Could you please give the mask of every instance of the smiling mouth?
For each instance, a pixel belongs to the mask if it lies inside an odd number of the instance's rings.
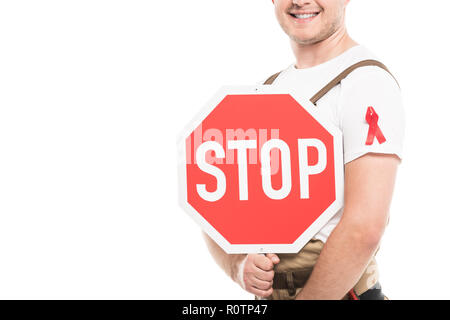
[[[310,21],[316,17],[321,12],[312,12],[310,13],[303,13],[299,14],[289,13],[290,16],[301,21]]]

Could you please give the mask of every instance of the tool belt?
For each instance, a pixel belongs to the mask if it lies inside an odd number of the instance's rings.
[[[287,289],[290,293],[294,294],[296,288],[303,288],[307,281],[313,269],[308,269],[292,271],[280,272],[275,272],[273,282],[272,289]]]
[[[320,240],[312,239],[304,246],[300,252],[293,254],[278,254],[280,261],[274,268],[274,275],[272,287],[274,291],[271,298],[276,300],[281,299],[294,299],[299,289],[304,287],[312,272],[315,264],[323,247],[324,243]],[[378,269],[374,256],[366,268],[358,282],[345,298],[353,300],[384,300],[385,298],[381,290],[381,286],[378,282]]]
[[[276,273],[273,280],[273,289],[277,290],[282,289],[288,290],[289,295],[294,296],[297,288],[303,288],[306,282],[309,277],[309,272],[306,270],[301,270],[299,271],[288,272],[280,273]],[[352,289],[348,294],[346,298],[350,300],[385,300],[387,299],[383,293],[379,282],[376,282],[373,286],[360,294],[356,294],[355,289]]]

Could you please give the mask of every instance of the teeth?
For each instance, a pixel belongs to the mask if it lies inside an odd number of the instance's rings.
[[[317,13],[313,13],[311,14],[305,14],[295,15],[296,18],[301,19],[305,19],[313,17],[317,15]]]

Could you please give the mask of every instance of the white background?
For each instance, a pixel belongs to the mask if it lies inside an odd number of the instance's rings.
[[[288,40],[277,23],[270,0],[112,1],[86,0],[24,1],[0,1],[0,298],[51,298],[254,299],[228,278],[209,255],[197,224],[177,205],[176,136],[216,90],[224,84],[254,84],[294,62]],[[448,208],[449,154],[448,150],[450,109],[448,98],[449,51],[446,47],[450,5],[446,0],[428,2],[408,0],[353,1],[348,6],[347,25],[351,35],[374,52],[393,72],[401,84],[407,116],[407,128],[403,163],[400,168],[391,209],[391,218],[378,258],[384,291],[391,299],[450,298],[450,260],[448,254],[450,213]]]

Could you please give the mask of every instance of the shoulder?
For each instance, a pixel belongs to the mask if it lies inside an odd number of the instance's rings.
[[[361,108],[368,105],[371,106],[377,105],[379,109],[386,109],[386,112],[400,112],[402,107],[402,100],[400,88],[395,79],[388,71],[376,66],[365,66],[355,70],[344,79],[342,80],[338,106],[340,111],[344,114],[348,114],[348,112],[352,112],[357,108]]]
[[[389,72],[377,66],[365,66],[355,70],[342,80],[341,85],[341,89],[338,102],[338,111],[340,114],[340,122],[342,126],[354,125],[350,122],[356,121],[355,116],[359,117],[359,119],[364,119],[364,114],[368,106],[373,106],[380,115],[384,121],[388,120],[393,121],[403,121],[404,114],[402,98],[400,88],[395,79]]]
[[[343,133],[344,147],[344,164],[369,152],[395,154],[402,160],[402,149],[405,132],[405,115],[400,90],[396,81],[390,73],[380,67],[374,66],[366,66],[355,70],[344,79],[341,83],[341,90],[338,104],[339,124]],[[382,133],[384,140],[377,138],[368,144],[369,134],[369,124],[367,120],[368,107],[372,107],[377,115],[377,126]]]
[[[262,85],[265,84],[271,85],[269,84],[275,84],[279,78],[283,77],[289,70],[293,68],[294,64],[290,64],[281,70],[268,76],[263,80],[257,83]]]
[[[393,75],[384,69],[380,67],[376,66],[364,66],[355,70],[349,74],[346,78],[341,81],[342,88],[344,91],[367,90],[372,91],[387,90],[391,92],[395,92],[400,93],[400,89],[398,84],[396,80]]]
[[[363,66],[356,69],[347,76],[341,83],[345,87],[350,88],[354,86],[359,87],[370,86],[391,87],[395,89],[399,89],[399,86],[393,74],[379,66],[371,65],[367,66]],[[349,66],[353,65],[365,60],[374,60],[384,64],[386,63],[381,59],[371,50],[364,45],[359,45],[352,48],[347,57],[345,64]],[[389,66],[387,66],[388,70]]]
[[[277,78],[282,72],[283,71],[280,71],[272,75],[262,82],[261,84],[267,84],[269,85],[274,83],[274,82]]]

